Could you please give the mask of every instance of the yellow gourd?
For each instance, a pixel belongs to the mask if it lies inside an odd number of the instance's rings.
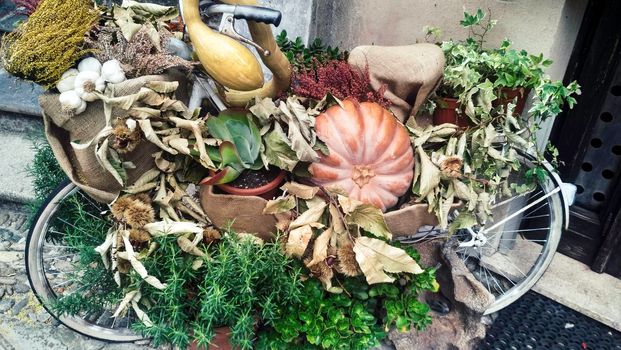
[[[182,0],[183,17],[192,43],[196,53],[202,65],[210,76],[227,88],[240,91],[249,91],[261,88],[264,84],[264,77],[260,64],[249,49],[237,41],[213,30],[202,22],[199,12],[199,0]]]

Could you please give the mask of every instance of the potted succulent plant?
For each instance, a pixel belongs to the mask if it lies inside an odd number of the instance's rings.
[[[284,178],[284,171],[276,168],[266,170],[260,157],[261,137],[259,130],[249,113],[241,110],[229,110],[221,112],[217,117],[210,117],[206,123],[209,133],[215,138],[221,141],[219,147],[208,147],[209,156],[218,167],[218,172],[212,171],[212,175],[202,181],[200,185],[216,185],[226,193],[243,196],[259,196],[269,199],[273,198],[278,187]]]

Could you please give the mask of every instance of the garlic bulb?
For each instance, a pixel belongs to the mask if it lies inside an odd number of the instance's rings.
[[[61,102],[62,109],[66,112],[70,112],[78,110],[82,105],[82,104],[86,104],[78,95],[75,90],[70,90],[60,94],[59,99],[60,104]]]
[[[82,99],[80,106],[75,110],[74,114],[77,115],[82,113],[86,110],[87,106],[87,102],[83,100]]]
[[[100,75],[101,73],[102,64],[96,59],[92,57],[90,57],[81,61],[78,65],[78,71],[81,72],[94,72]]]
[[[101,76],[105,81],[116,84],[116,83],[120,83],[126,80],[125,74],[123,70],[119,61],[117,60],[109,60],[103,64],[101,71]]]
[[[76,69],[69,69],[62,75],[56,86],[58,90],[62,93],[68,91],[73,90],[74,88],[75,77],[78,75],[79,71]]]
[[[91,71],[85,71],[80,73],[76,76],[74,85],[76,93],[79,97],[88,102],[94,101],[98,99],[96,92],[102,92],[105,88],[105,80],[100,77],[98,73]]]

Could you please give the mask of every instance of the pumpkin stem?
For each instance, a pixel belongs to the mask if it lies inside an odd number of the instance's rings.
[[[368,184],[372,178],[376,176],[375,172],[373,170],[370,166],[366,165],[358,165],[353,168],[351,177],[354,182],[361,188]]]

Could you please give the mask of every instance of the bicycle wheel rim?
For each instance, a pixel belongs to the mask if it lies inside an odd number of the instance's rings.
[[[457,253],[463,262],[473,275],[496,299],[486,309],[485,314],[495,313],[509,305],[518,299],[535,285],[552,261],[560,240],[563,227],[566,220],[566,212],[560,187],[560,182],[551,171],[548,165],[544,163],[545,176],[537,182],[538,188],[521,200],[536,200],[539,192],[541,192],[540,198],[545,197],[544,206],[539,205],[536,209],[531,208],[526,210],[534,212],[525,215],[518,220],[529,219],[529,215],[543,208],[549,209],[545,237],[539,237],[528,243],[536,242],[541,243],[539,254],[531,254],[536,257],[525,268],[517,268],[524,276],[513,276],[495,265],[502,259],[506,262],[512,252],[491,254],[491,258],[483,253],[484,247],[474,255],[467,253],[472,252],[472,248],[463,249],[463,243],[469,239],[460,238],[458,234],[463,234],[463,230],[451,236],[447,231],[435,227],[431,228],[422,228],[415,236],[401,240],[404,244],[414,243],[441,238],[458,241]],[[526,153],[518,152],[523,171],[532,168],[537,164],[534,158]],[[503,220],[503,216],[494,218],[494,222],[486,225],[488,228]],[[534,231],[533,234],[541,235],[542,229],[535,230],[527,228],[523,231]],[[518,230],[514,236],[523,235]],[[522,221],[517,225],[521,230]],[[524,239],[520,243],[530,240]],[[532,197],[532,193],[538,193]],[[475,231],[482,229],[478,227]],[[501,280],[507,283],[498,282]]]
[[[75,192],[77,188],[73,183],[66,181],[52,194],[38,212],[29,232],[26,244],[25,264],[28,277],[32,290],[39,301],[49,314],[70,329],[83,335],[93,338],[110,342],[134,342],[145,338],[128,329],[111,329],[94,324],[77,316],[57,315],[48,304],[57,297],[45,273],[42,250],[49,227],[50,220],[57,211],[60,203]]]

